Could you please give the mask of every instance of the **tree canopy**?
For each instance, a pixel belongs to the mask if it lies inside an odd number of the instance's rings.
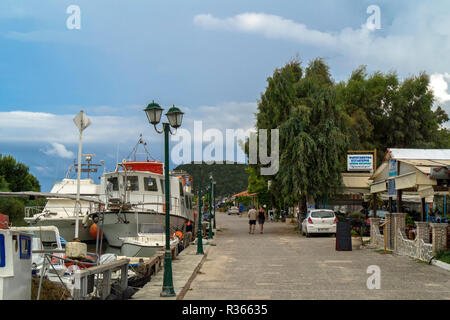
[[[40,191],[40,185],[38,180],[33,175],[29,173],[29,167],[20,162],[16,161],[16,159],[11,156],[4,156],[0,155],[0,176],[4,178],[8,184],[9,190],[14,192],[23,191]]]
[[[17,161],[11,156],[4,156],[0,155],[0,191],[6,192],[10,191],[14,192],[25,191],[40,191],[40,185],[38,180],[33,175],[29,173],[29,168],[25,165]],[[42,205],[45,203],[45,199],[30,200],[23,198],[0,198],[0,212],[9,216],[11,222],[15,225],[19,225],[24,224],[24,210],[25,206],[38,205]]]
[[[433,91],[429,88],[429,77],[424,73],[406,78],[402,83],[394,72],[387,73],[375,72],[369,76],[366,70],[366,66],[362,66],[354,71],[348,80],[341,82],[336,85],[338,104],[342,106],[343,112],[347,126],[346,133],[350,141],[350,149],[377,149],[378,156],[378,162],[381,162],[387,147],[408,148],[442,148],[448,145],[449,131],[441,126],[450,119],[440,105],[433,109],[434,101]]]
[[[434,97],[429,85],[429,76],[424,73],[401,80],[395,72],[376,72],[369,74],[364,65],[354,70],[348,80],[336,83],[331,76],[329,67],[321,58],[313,60],[304,68],[299,60],[290,61],[284,66],[275,70],[272,76],[267,79],[267,86],[258,103],[256,128],[261,129],[271,129],[278,128],[280,132],[280,167],[278,173],[273,176],[261,176],[259,165],[249,165],[248,191],[271,197],[273,204],[279,207],[299,201],[304,206],[307,198],[321,199],[333,196],[342,188],[341,172],[345,171],[346,154],[348,150],[377,149],[379,163],[382,159],[387,147],[408,148],[444,148],[450,146],[450,132],[442,126],[450,118],[440,106],[434,106]],[[272,180],[269,192],[267,188],[267,180]],[[248,152],[248,141],[245,150]]]

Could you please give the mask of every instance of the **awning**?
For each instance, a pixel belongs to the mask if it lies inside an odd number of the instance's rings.
[[[395,177],[395,186],[396,190],[398,190],[412,188],[416,187],[416,172],[412,172],[401,176]]]
[[[422,198],[424,198],[435,195],[434,194],[434,190],[432,186],[426,185],[419,185],[418,188],[419,197]]]
[[[240,196],[249,197],[254,197],[258,194],[254,193],[250,194],[249,195],[248,190],[246,190],[244,191],[233,195],[232,198],[236,198]]]
[[[371,184],[370,187],[370,192],[373,193],[377,193],[386,191],[387,189],[386,185],[386,181],[384,180],[379,182]]]

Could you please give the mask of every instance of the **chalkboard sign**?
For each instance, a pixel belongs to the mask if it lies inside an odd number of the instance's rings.
[[[336,251],[351,251],[352,249],[351,229],[350,222],[348,221],[343,222],[338,220],[336,230]]]

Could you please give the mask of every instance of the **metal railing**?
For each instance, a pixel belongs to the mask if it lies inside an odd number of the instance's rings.
[[[105,300],[110,294],[113,280],[112,277],[112,272],[116,270],[120,269],[119,285],[122,291],[128,287],[128,267],[130,260],[128,259],[121,259],[107,264],[95,266],[85,269],[75,271],[75,285],[73,295],[73,300],[81,300],[86,299],[89,295],[89,286],[88,284],[90,276],[98,275],[102,275],[101,280],[99,278],[96,285],[97,291],[101,300]]]
[[[46,217],[63,213],[68,217],[72,217],[75,216],[75,206],[66,207],[34,206],[25,207],[25,217],[28,218],[38,215],[46,216]],[[82,206],[81,209],[82,214],[89,214],[95,212],[94,208],[90,206]]]

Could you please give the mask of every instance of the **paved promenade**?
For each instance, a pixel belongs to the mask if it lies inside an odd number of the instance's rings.
[[[356,250],[348,252],[335,252],[335,241],[334,237],[303,237],[294,230],[294,226],[281,223],[265,223],[265,234],[256,233],[249,235],[248,230],[248,221],[246,217],[229,216],[223,213],[217,213],[218,234],[215,238],[216,247],[211,247],[207,257],[183,299],[350,299],[450,299],[450,272],[437,267],[417,262],[407,257],[380,254],[371,249]],[[366,274],[369,265],[378,265],[381,270],[381,289],[369,290],[365,284],[370,274]]]
[[[135,300],[175,300],[183,295],[185,286],[187,286],[193,274],[195,274],[203,259],[204,255],[197,255],[197,245],[191,245],[185,249],[172,261],[173,279],[173,283],[176,296],[168,298],[160,296],[163,282],[164,270],[162,269],[152,277],[150,281],[131,298]],[[204,251],[207,255],[211,247],[211,246],[205,246]]]

